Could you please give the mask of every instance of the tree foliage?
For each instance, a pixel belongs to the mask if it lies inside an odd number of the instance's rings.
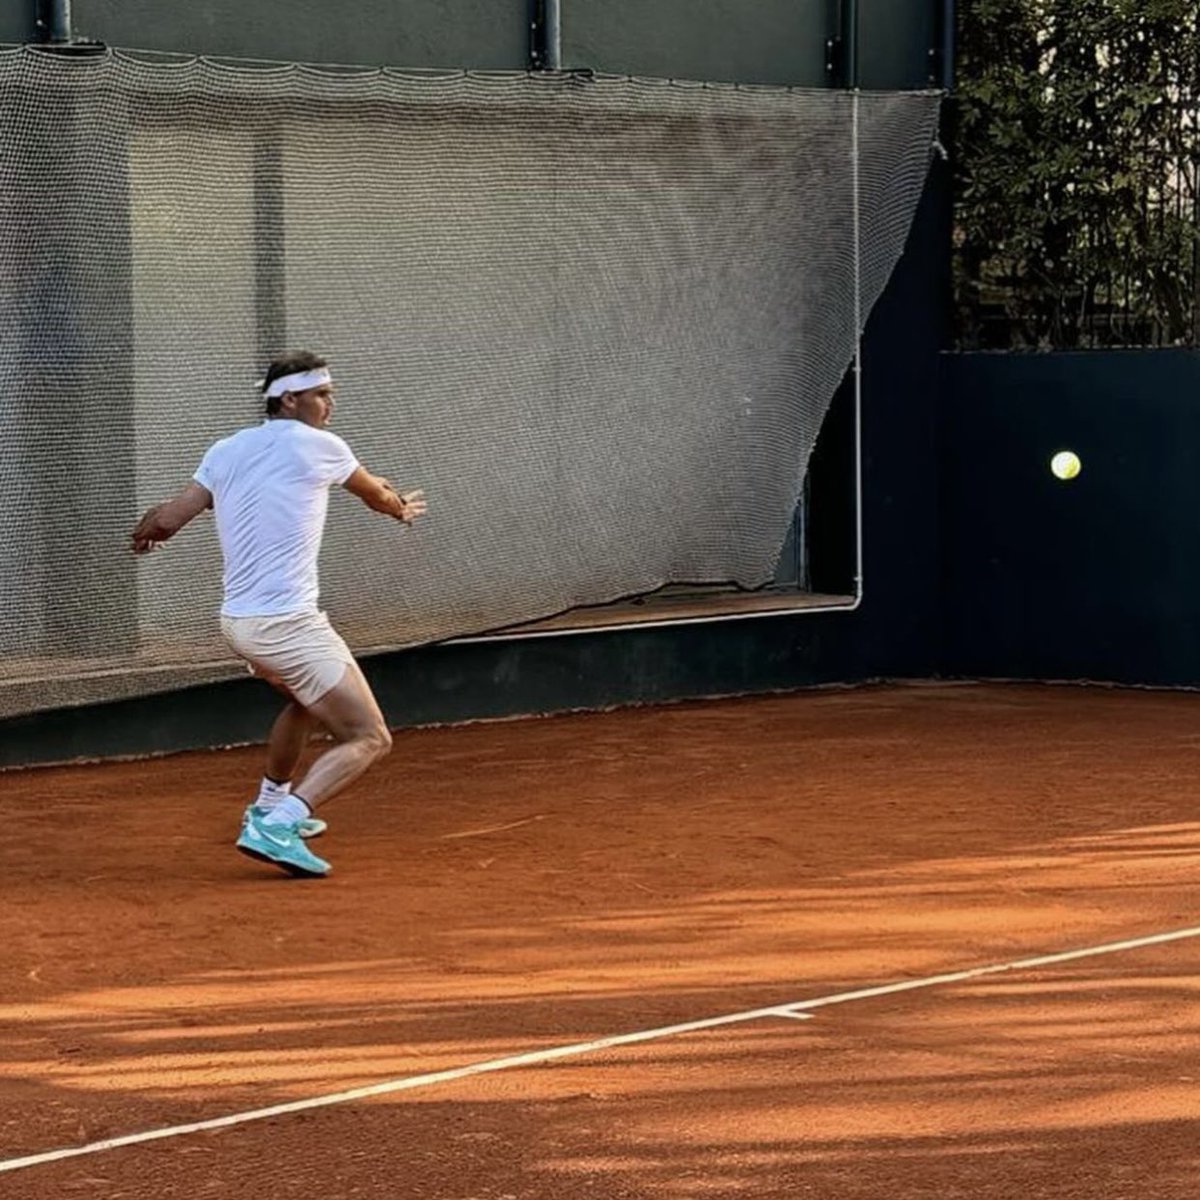
[[[961,0],[955,135],[955,282],[960,344],[966,347],[1070,347],[1097,345],[1195,344],[1197,315],[1197,97],[1199,0]]]

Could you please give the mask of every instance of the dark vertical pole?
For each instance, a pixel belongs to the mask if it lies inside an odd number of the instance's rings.
[[[851,90],[859,88],[859,0],[845,0],[843,10],[843,27],[842,34],[844,50],[844,71],[843,86]]]
[[[260,126],[256,137],[254,167],[254,210],[255,298],[259,365],[262,369],[270,359],[286,350],[285,244],[283,158],[281,127],[277,121],[271,120]]]
[[[852,134],[854,193],[853,200],[855,350],[852,365],[854,393],[854,596],[856,603],[862,600],[864,586],[864,573],[863,408],[863,378],[862,374],[864,330],[861,298],[862,276],[860,189],[859,97],[856,93],[853,97]],[[845,87],[855,94],[859,88],[859,0],[845,0]]]
[[[834,31],[826,40],[826,75],[829,86],[850,89],[857,88],[859,81],[859,9],[858,0],[836,0],[836,6],[830,11],[830,26]]]
[[[530,15],[530,65],[532,70],[558,71],[562,69],[561,30],[561,0],[531,0]]]
[[[39,41],[54,44],[69,44],[74,40],[72,23],[71,0],[38,0],[35,20]]]
[[[560,0],[544,0],[545,16],[545,63],[548,70],[557,71],[562,69],[561,24],[561,7]]]
[[[954,89],[954,71],[956,20],[954,0],[939,0],[934,44],[929,47],[929,66],[928,81],[930,86],[939,88],[949,93]]]
[[[859,525],[861,502],[861,398],[859,392],[862,347],[860,334],[856,333],[854,355],[849,375],[830,402],[809,466],[802,505],[806,508],[804,523],[805,563],[809,588],[818,593],[861,596],[861,536]],[[859,85],[859,0],[839,0],[829,11],[831,34],[826,43],[826,69],[829,86],[854,90]],[[855,255],[856,291],[860,265]]]
[[[955,0],[942,0],[941,57],[941,71],[940,86],[948,92],[954,89],[955,54],[956,50],[955,43],[956,25]]]
[[[932,166],[930,185],[936,200],[941,243],[945,249],[938,259],[936,300],[940,301],[942,349],[952,348],[955,340],[955,300],[953,280],[954,181],[953,158],[956,137],[957,101],[954,95],[956,64],[957,0],[941,0],[940,59],[940,85],[948,94],[942,105],[941,135],[942,153],[936,157]]]
[[[1196,135],[1193,131],[1191,162],[1191,180],[1193,192],[1192,217],[1192,271],[1193,281],[1191,347],[1200,347],[1200,148],[1196,143]],[[1200,18],[1193,32],[1195,40],[1192,87],[1193,117],[1194,121],[1200,121]]]

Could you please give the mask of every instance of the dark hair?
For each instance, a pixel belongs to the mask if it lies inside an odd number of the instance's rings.
[[[327,366],[327,360],[309,351],[294,351],[277,356],[271,360],[262,382],[262,391],[264,395],[272,382],[280,377],[296,373],[316,370]],[[266,399],[265,412],[270,416],[277,415],[281,406],[281,396]]]

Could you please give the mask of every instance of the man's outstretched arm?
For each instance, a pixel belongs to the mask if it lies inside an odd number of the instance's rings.
[[[136,554],[144,554],[157,544],[169,539],[199,514],[212,505],[212,496],[209,490],[192,480],[175,496],[149,509],[141,518],[131,534],[132,551]]]
[[[409,525],[428,509],[422,488],[398,493],[386,479],[372,474],[359,465],[343,484],[345,488],[373,510],[388,515]]]

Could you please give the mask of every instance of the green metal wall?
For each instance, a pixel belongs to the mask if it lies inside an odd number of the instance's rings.
[[[34,19],[34,5],[32,0],[0,0],[0,43],[20,43],[32,40],[35,36]]]
[[[563,7],[563,66],[643,76],[821,87],[826,85],[825,42],[834,26],[837,4],[824,0],[658,0],[565,0]]]
[[[858,610],[497,643],[451,644],[371,659],[363,664],[393,726],[806,686],[820,683],[931,675],[938,661],[939,574],[936,475],[937,362],[946,341],[948,301],[949,180],[944,165],[936,163],[905,256],[870,322],[864,348],[864,598]],[[525,0],[395,0],[337,4],[327,0],[200,0],[73,0],[75,34],[115,46],[264,59],[479,69],[522,69],[529,65],[530,7]],[[842,32],[845,0],[563,0],[563,66],[684,79],[813,86],[826,85],[826,41]],[[276,705],[274,694],[258,683],[243,680],[139,700],[0,722],[0,765],[262,740]],[[927,87],[942,0],[859,0],[859,80],[866,87]],[[845,386],[835,399],[812,465],[813,474],[845,481],[853,431],[853,392]],[[18,42],[31,34],[33,6],[0,0],[0,38]],[[828,539],[846,545],[853,514],[840,524]]]
[[[297,61],[441,68],[520,69],[527,65],[528,11],[526,0],[321,0],[203,0],[187,3],[153,0],[73,0],[73,13],[76,35],[100,40],[115,46],[182,51],[199,54]]]
[[[859,0],[859,58],[861,86],[869,88],[898,89],[922,87],[939,79],[940,62],[937,57],[940,33],[939,16],[945,6],[920,0]]]
[[[74,35],[114,46],[218,56],[425,68],[522,69],[528,66],[532,0],[218,0],[188,2],[156,0],[72,0]],[[563,67],[648,76],[821,87],[827,84],[826,41],[842,32],[850,0],[562,0]],[[861,83],[867,88],[925,87],[942,0],[858,0]],[[36,0],[0,0],[0,42],[33,40]]]

